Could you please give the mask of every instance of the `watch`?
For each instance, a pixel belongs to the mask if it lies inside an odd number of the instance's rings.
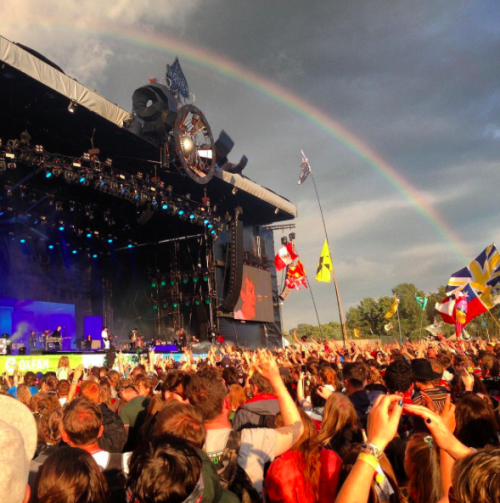
[[[378,459],[380,459],[384,453],[385,452],[373,444],[369,443],[363,443],[361,446],[361,452],[372,455],[373,456]]]

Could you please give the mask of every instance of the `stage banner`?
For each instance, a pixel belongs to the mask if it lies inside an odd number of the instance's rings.
[[[65,354],[58,353],[60,354],[46,355],[35,355],[9,356],[0,358],[0,375],[7,371],[7,374],[12,375],[15,369],[15,365],[17,364],[17,368],[20,373],[24,373],[31,371],[35,373],[40,372],[45,373],[49,371],[57,371],[59,359]],[[68,354],[70,362],[70,367],[73,369],[82,363],[82,354]]]

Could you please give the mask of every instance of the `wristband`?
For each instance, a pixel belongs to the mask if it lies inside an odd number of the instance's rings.
[[[376,472],[379,466],[379,462],[378,459],[374,456],[373,455],[361,452],[358,456],[358,458],[357,459],[369,464]]]

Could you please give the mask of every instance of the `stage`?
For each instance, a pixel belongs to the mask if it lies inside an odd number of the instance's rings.
[[[181,329],[205,342],[219,335],[249,348],[281,346],[280,292],[274,262],[274,240],[272,223],[290,221],[298,215],[295,204],[247,177],[246,156],[236,165],[228,159],[235,143],[225,131],[213,135],[207,118],[198,108],[176,102],[171,89],[154,83],[130,91],[131,113],[70,77],[45,58],[0,36],[0,279],[0,334],[8,334],[13,342],[26,345],[33,331],[38,341],[41,334],[61,326],[63,352],[81,349],[86,336],[99,343],[104,325],[116,339],[127,342],[133,328],[146,340],[172,341]],[[273,166],[251,166],[255,171]]]

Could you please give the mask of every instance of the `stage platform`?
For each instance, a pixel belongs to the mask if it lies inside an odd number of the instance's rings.
[[[68,356],[72,370],[82,363],[86,368],[89,366],[104,366],[106,362],[107,351],[99,350],[94,352],[84,352],[80,351],[64,352],[42,352],[41,354],[27,355],[0,355],[0,374],[7,372],[10,376],[14,372],[16,364],[19,372],[24,373],[29,371],[45,373],[49,371],[55,371],[58,367],[59,359],[63,356]],[[123,352],[125,363],[133,365],[137,364],[147,358],[147,353],[140,353],[130,351]],[[184,358],[184,352],[155,352],[156,356],[159,356],[164,359],[169,358],[179,362]],[[198,354],[196,355],[206,359],[207,353]]]

